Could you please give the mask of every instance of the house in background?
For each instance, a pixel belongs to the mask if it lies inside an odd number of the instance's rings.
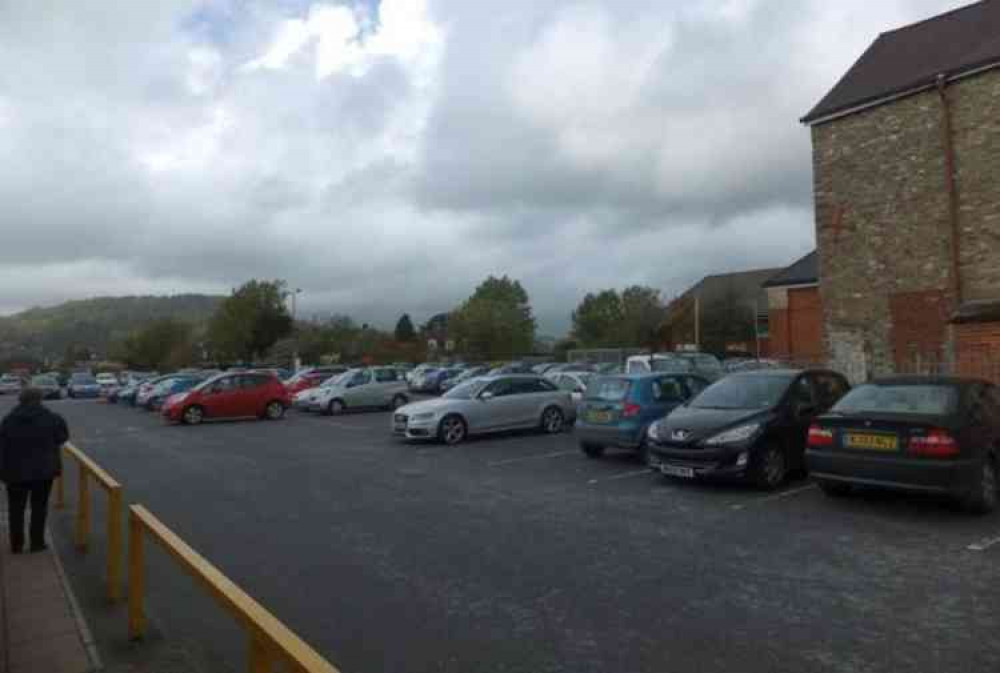
[[[923,363],[956,363],[958,371],[996,377],[999,372],[973,364],[1000,362],[1000,10],[1000,0],[987,0],[881,35],[827,95],[801,120],[812,128],[815,205],[821,304],[826,350],[832,366],[849,373],[862,361],[868,375],[910,369]]]
[[[819,364],[826,358],[823,337],[823,316],[819,291],[818,264],[818,254],[814,250],[768,280],[763,285],[767,298],[769,333],[768,357],[804,364]]]
[[[670,303],[661,331],[661,340],[665,349],[669,350],[686,345],[697,345],[703,350],[721,355],[728,351],[734,350],[756,354],[760,338],[761,353],[767,355],[767,338],[768,302],[762,284],[781,270],[777,267],[707,276]]]

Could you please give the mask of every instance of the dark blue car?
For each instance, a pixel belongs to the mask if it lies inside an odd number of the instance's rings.
[[[588,457],[599,458],[608,447],[636,451],[644,462],[647,458],[647,430],[650,425],[693,397],[710,384],[706,379],[694,374],[630,374],[594,377],[590,381],[579,407],[575,429],[582,450]]]

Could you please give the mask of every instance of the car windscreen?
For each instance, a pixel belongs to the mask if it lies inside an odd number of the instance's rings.
[[[586,399],[595,401],[618,402],[622,401],[627,395],[630,389],[631,383],[628,379],[616,377],[600,377],[591,381],[586,390]]]
[[[343,383],[350,378],[347,372],[342,373],[333,375],[322,382],[319,387],[324,388],[332,387],[341,383]]]
[[[793,379],[789,376],[731,376],[708,387],[691,402],[690,407],[708,409],[761,409],[775,406],[781,399]]]
[[[882,413],[924,415],[950,415],[956,410],[958,403],[958,393],[955,387],[947,385],[893,385],[865,384],[853,389],[832,408],[832,412],[848,414],[867,413]]]
[[[489,383],[479,379],[474,379],[458,385],[443,395],[444,398],[453,399],[471,399],[477,396],[485,387]]]

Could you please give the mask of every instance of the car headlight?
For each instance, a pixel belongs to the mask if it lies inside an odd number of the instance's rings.
[[[411,421],[421,421],[432,420],[436,415],[432,412],[425,412],[412,415],[410,418]]]
[[[760,430],[760,423],[752,423],[739,426],[715,435],[703,442],[707,445],[715,446],[742,442],[751,438]]]
[[[648,436],[652,439],[657,441],[661,439],[661,432],[662,426],[658,420],[650,425],[647,431]]]

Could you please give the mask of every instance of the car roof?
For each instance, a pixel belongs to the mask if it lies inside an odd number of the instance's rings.
[[[642,380],[666,377],[695,376],[703,379],[698,372],[691,371],[684,371],[682,372],[638,372],[626,373],[616,372],[612,373],[588,372],[560,372],[563,373],[570,373],[587,374],[603,378],[615,378],[629,380]]]

